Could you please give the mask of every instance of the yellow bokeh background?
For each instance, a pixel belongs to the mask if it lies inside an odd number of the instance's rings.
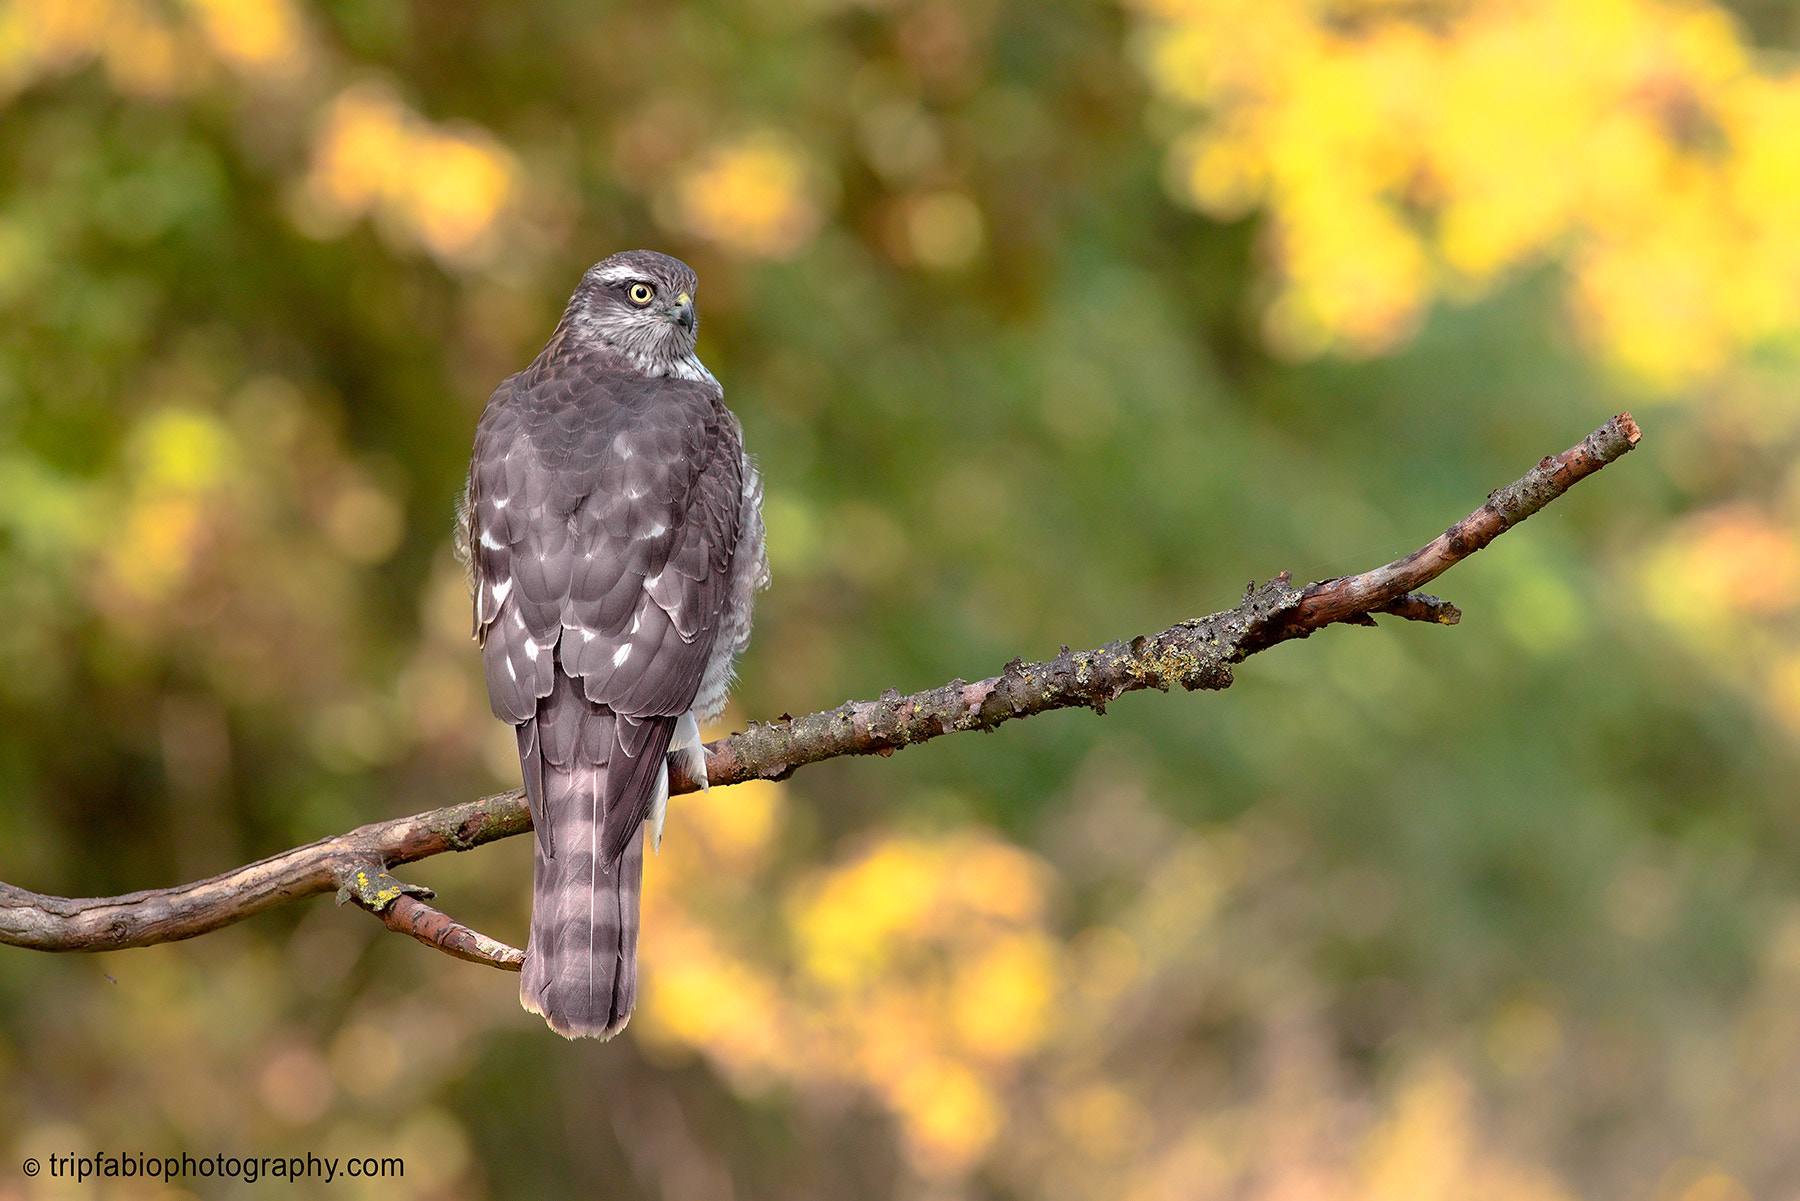
[[[0,207],[0,670],[21,733],[0,758],[7,877],[28,886],[126,890],[204,875],[283,846],[517,783],[516,742],[489,713],[449,527],[471,427],[489,389],[536,354],[580,268],[604,251],[655,243],[700,269],[705,353],[764,458],[775,579],[745,672],[746,719],[987,671],[1085,635],[1098,642],[1229,603],[1247,574],[1352,571],[1409,550],[1532,461],[1632,404],[1649,432],[1643,451],[1464,568],[1466,653],[1383,631],[1339,631],[1256,660],[1227,698],[1131,698],[1095,729],[1048,716],[981,742],[676,798],[645,882],[641,1006],[620,1043],[566,1048],[519,1014],[512,980],[429,955],[324,902],[188,944],[90,960],[0,962],[18,1014],[0,1025],[0,1198],[206,1195],[151,1186],[70,1191],[10,1174],[23,1155],[93,1144],[311,1146],[409,1156],[405,1197],[578,1194],[596,1181],[672,1198],[835,1194],[795,1164],[880,1163],[879,1195],[1548,1201],[1594,1195],[1725,1201],[1800,1182],[1782,1160],[1800,1048],[1800,908],[1780,871],[1787,759],[1800,744],[1800,71],[1723,5],[1652,0],[1141,0],[1012,10],[931,0],[466,11],[277,0],[0,0],[0,81],[23,163]],[[522,938],[529,848],[507,845],[417,866],[451,912]],[[1533,328],[1505,353],[1550,362],[1551,399],[1456,390],[1485,358],[1453,338],[1522,310]],[[1614,1118],[1626,1133],[1591,1157],[1586,1131]],[[61,146],[60,104],[93,127]],[[176,151],[132,155],[174,124]]]
[[[1772,341],[1791,345],[1800,318],[1800,244],[1794,206],[1800,187],[1800,75],[1758,62],[1727,15],[1714,5],[1640,0],[1523,3],[1499,0],[1428,6],[1423,17],[1401,6],[1292,0],[1251,4],[1133,0],[1147,19],[1143,56],[1152,84],[1169,103],[1206,114],[1180,141],[1169,168],[1176,193],[1209,213],[1228,218],[1262,207],[1270,218],[1268,253],[1280,283],[1264,314],[1271,342],[1293,354],[1382,351],[1400,344],[1438,297],[1467,301],[1520,270],[1555,261],[1567,271],[1571,314],[1600,354],[1652,388],[1686,384],[1715,373],[1743,352]]]

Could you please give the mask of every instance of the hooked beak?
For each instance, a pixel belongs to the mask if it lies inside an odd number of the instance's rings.
[[[678,304],[671,314],[671,319],[683,329],[690,332],[694,331],[697,326],[697,314],[691,297],[685,292],[678,297]]]

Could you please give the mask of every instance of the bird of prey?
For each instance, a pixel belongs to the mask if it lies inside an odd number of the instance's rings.
[[[617,253],[586,271],[551,339],[531,365],[498,385],[479,422],[459,524],[474,591],[474,614],[493,713],[515,726],[526,795],[536,831],[532,917],[521,982],[521,1003],[566,1037],[610,1037],[624,1027],[634,1006],[644,836],[659,844],[668,791],[668,755],[680,755],[690,776],[706,780],[697,726],[722,711],[736,656],[748,643],[754,592],[767,584],[759,478],[717,381],[695,355],[697,278],[688,265],[658,252]]]

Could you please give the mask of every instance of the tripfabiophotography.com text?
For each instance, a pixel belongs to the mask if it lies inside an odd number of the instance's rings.
[[[28,1178],[45,1174],[52,1178],[80,1182],[92,1179],[144,1179],[170,1181],[185,1179],[230,1179],[252,1184],[260,1180],[319,1180],[327,1183],[341,1179],[385,1178],[394,1179],[405,1177],[404,1161],[399,1157],[275,1156],[190,1155],[162,1156],[134,1153],[109,1154],[102,1152],[89,1155],[51,1155],[42,1160],[27,1157],[22,1168]]]

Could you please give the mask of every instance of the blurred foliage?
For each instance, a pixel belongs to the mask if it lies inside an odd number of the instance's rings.
[[[516,1006],[516,979],[428,952],[356,912],[313,901],[188,944],[92,957],[0,956],[0,1198],[186,1195],[154,1186],[72,1188],[17,1173],[23,1157],[92,1152],[406,1155],[385,1196],[1638,1198],[1719,1201],[1800,1190],[1791,1130],[1800,1079],[1800,825],[1792,784],[1800,735],[1800,234],[1800,25],[1783,4],[1607,0],[1065,0],[756,0],[696,4],[339,0],[3,0],[0,37],[0,878],[59,895],[110,893],[193,879],[328,833],[517,783],[511,733],[489,716],[449,529],[476,413],[494,384],[534,355],[584,266],[616,248],[652,245],[690,260],[702,277],[702,345],[764,466],[773,570],[733,720],[807,711],[1151,629],[1231,603],[1250,577],[1336,575],[1398,556],[1627,404],[1647,427],[1646,447],[1445,579],[1462,626],[1338,629],[1254,659],[1225,695],[1125,697],[1102,719],[1073,713],[679,801],[646,879],[643,1006],[616,1043],[565,1045]],[[529,849],[518,841],[411,869],[461,919],[517,943],[527,928]]]

